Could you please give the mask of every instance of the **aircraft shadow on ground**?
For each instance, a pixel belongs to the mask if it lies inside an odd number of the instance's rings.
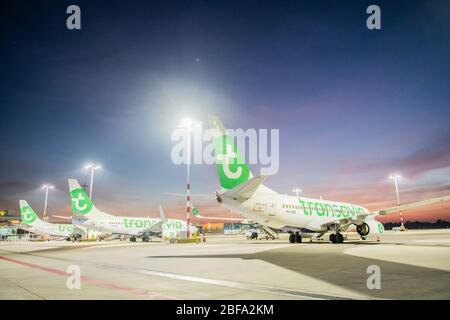
[[[390,299],[450,299],[450,272],[424,267],[348,255],[341,251],[337,252],[300,252],[302,246],[290,246],[249,254],[198,255],[170,256],[149,256],[145,258],[159,259],[170,258],[209,259],[226,258],[230,259],[259,260],[335,285],[372,297]],[[367,268],[371,265],[379,266],[381,271],[381,290],[368,290],[367,285],[368,275]],[[302,290],[307,289],[302,286]]]

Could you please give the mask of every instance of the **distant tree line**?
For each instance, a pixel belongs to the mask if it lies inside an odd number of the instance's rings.
[[[450,228],[450,221],[447,221],[439,219],[435,221],[437,222],[432,222],[410,221],[406,221],[404,226],[408,229],[435,229]],[[385,223],[384,226],[386,230],[390,230],[394,227],[400,227],[400,223],[396,223],[388,222],[390,223]]]

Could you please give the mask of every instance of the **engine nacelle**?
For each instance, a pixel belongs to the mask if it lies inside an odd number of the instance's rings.
[[[379,222],[375,220],[370,220],[372,221],[367,221],[362,224],[357,226],[356,229],[357,233],[361,236],[376,235],[382,234],[384,232],[384,228],[382,224]]]

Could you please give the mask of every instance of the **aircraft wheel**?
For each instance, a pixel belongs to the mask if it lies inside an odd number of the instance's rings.
[[[136,237],[132,236],[131,238],[130,236],[130,241],[132,242],[136,242]]]
[[[291,233],[289,237],[289,242],[291,243],[295,243],[296,238],[295,240],[295,234]]]
[[[299,233],[295,233],[295,242],[298,243],[302,243],[302,238],[300,234]]]
[[[343,235],[339,233],[338,233],[336,237],[337,237],[337,242],[339,243],[343,243],[344,241]]]
[[[143,243],[144,242],[149,242],[149,237],[145,236],[142,238]]]
[[[335,234],[331,234],[329,237],[329,241],[332,243],[337,243],[337,239]]]

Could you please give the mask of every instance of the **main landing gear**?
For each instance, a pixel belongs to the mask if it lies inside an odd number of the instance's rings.
[[[143,242],[149,242],[149,237],[147,236],[143,236],[142,239]]]
[[[334,233],[329,236],[329,239],[331,243],[343,243],[344,241],[344,239],[341,233],[337,232],[334,235]]]
[[[302,238],[300,234],[298,233],[300,232],[294,232],[296,233],[291,233],[289,237],[289,242],[292,243],[300,243],[302,242]]]
[[[132,242],[136,242],[136,238],[137,237],[133,236],[131,237],[130,238],[131,243]]]

